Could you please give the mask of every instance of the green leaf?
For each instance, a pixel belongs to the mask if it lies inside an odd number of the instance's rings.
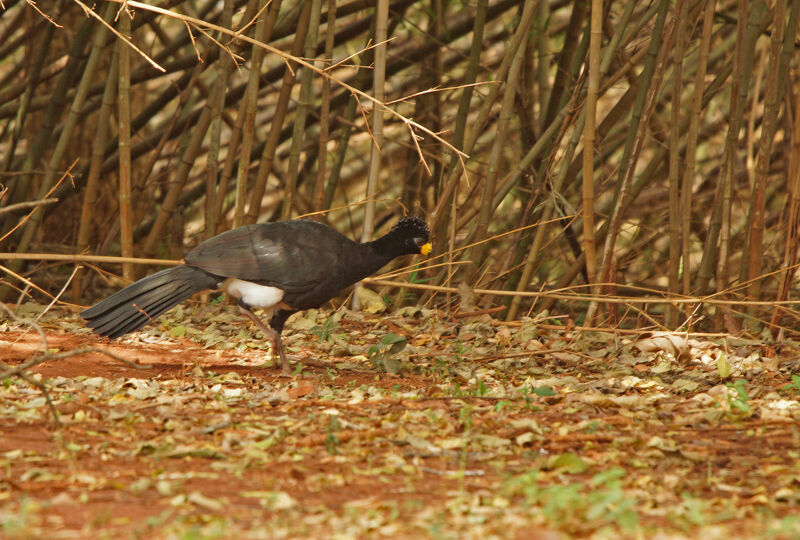
[[[548,461],[549,469],[558,470],[570,474],[578,474],[583,472],[588,468],[588,464],[577,455],[573,453],[570,452],[554,456]]]
[[[186,327],[183,325],[178,325],[174,327],[169,332],[172,337],[184,337],[186,333]]]
[[[385,345],[391,345],[402,342],[406,341],[405,337],[393,333],[389,333],[384,335],[380,342]]]
[[[718,372],[721,378],[725,379],[729,377],[731,373],[731,368],[730,364],[727,359],[727,356],[723,350],[718,356],[716,362]]]
[[[395,354],[400,352],[406,347],[407,343],[404,339],[403,341],[392,344],[388,351],[389,354]]]
[[[594,475],[591,480],[591,484],[594,486],[600,486],[621,478],[625,476],[626,473],[624,469],[617,467],[604,471],[602,471]]]
[[[536,395],[544,397],[548,396],[552,396],[556,395],[556,392],[550,387],[538,387],[533,389],[533,393]]]

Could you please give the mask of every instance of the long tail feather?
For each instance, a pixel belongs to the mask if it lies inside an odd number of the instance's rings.
[[[121,290],[81,313],[82,317],[87,320],[87,325],[93,329],[95,333],[114,338],[139,329],[164,312],[201,290],[217,288],[218,277],[197,268],[182,265],[161,271],[144,278]]]

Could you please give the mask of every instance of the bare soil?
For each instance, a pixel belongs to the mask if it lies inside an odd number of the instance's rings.
[[[800,538],[799,389],[791,389],[792,355],[768,357],[757,345],[738,353],[759,353],[759,366],[740,365],[746,400],[719,375],[720,367],[702,360],[714,351],[697,349],[689,361],[655,355],[597,354],[604,343],[563,332],[538,331],[527,341],[514,342],[523,327],[500,325],[485,318],[473,323],[440,317],[339,320],[332,343],[356,344],[347,355],[308,330],[295,330],[289,356],[298,371],[284,377],[252,335],[231,349],[206,348],[196,336],[175,338],[159,329],[112,342],[81,331],[75,317],[64,315],[43,324],[50,353],[98,347],[148,369],[138,369],[98,352],[86,352],[36,365],[27,372],[46,383],[62,424],[57,426],[39,389],[16,377],[5,378],[0,397],[0,537],[17,538],[373,538],[560,538],[571,537]],[[40,355],[44,345],[39,333],[7,323],[0,335],[0,360],[12,368]],[[388,331],[405,337],[409,346],[398,354],[399,374],[384,373],[369,351]]]

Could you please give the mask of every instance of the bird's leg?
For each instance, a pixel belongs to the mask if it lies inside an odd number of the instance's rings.
[[[240,310],[258,326],[270,342],[273,354],[277,351],[281,361],[283,373],[287,375],[290,374],[290,368],[282,345],[280,333],[265,324],[249,309],[239,305]]]

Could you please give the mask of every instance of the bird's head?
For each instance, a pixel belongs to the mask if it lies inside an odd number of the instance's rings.
[[[390,234],[402,243],[403,253],[412,254],[420,254],[427,256],[432,250],[428,226],[424,220],[416,217],[402,217],[391,229]]]

